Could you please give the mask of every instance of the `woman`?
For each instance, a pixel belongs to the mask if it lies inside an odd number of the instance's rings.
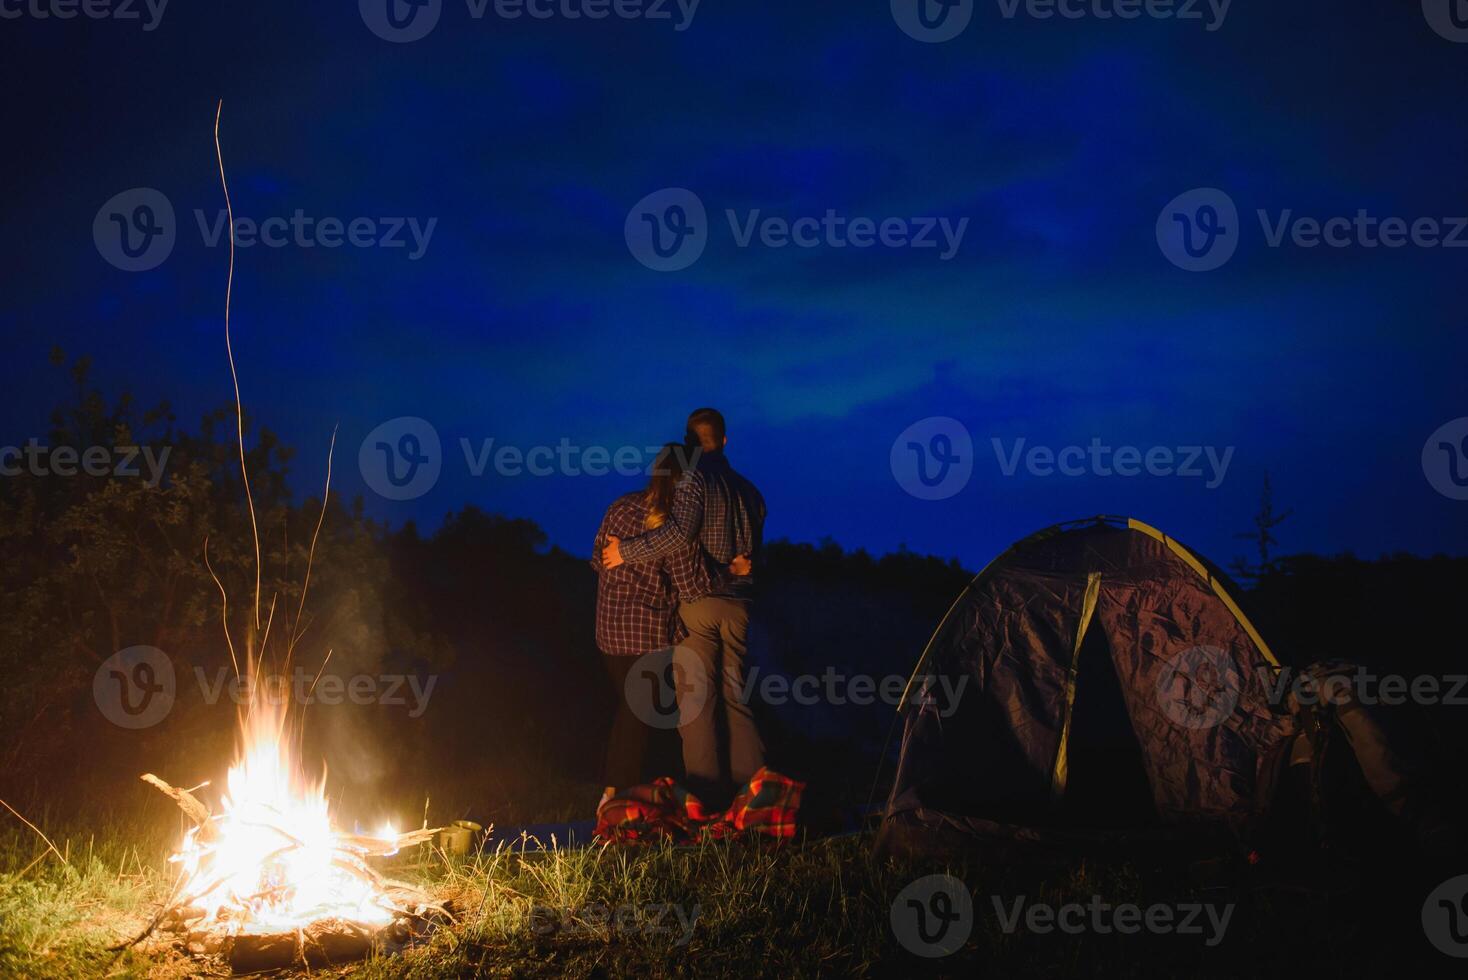
[[[616,789],[640,784],[649,728],[633,711],[625,693],[626,678],[641,655],[667,649],[682,638],[682,626],[676,612],[677,595],[674,583],[695,575],[749,574],[749,559],[742,555],[726,569],[711,569],[699,546],[693,542],[661,559],[604,569],[598,557],[610,537],[633,538],[666,522],[676,488],[690,468],[690,451],[680,443],[668,443],[659,451],[647,489],[618,497],[608,508],[596,536],[591,563],[599,576],[596,621],[596,637],[618,704],[609,740],[604,771],[604,802]]]

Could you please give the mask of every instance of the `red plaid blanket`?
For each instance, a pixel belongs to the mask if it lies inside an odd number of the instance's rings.
[[[761,768],[739,792],[726,812],[711,815],[697,797],[668,777],[620,791],[598,808],[595,836],[602,841],[641,842],[660,840],[687,842],[703,838],[722,839],[747,832],[782,839],[794,837],[804,784],[766,768]]]

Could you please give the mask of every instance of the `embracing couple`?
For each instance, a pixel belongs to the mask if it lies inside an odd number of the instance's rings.
[[[609,744],[604,783],[608,793],[639,783],[649,729],[630,706],[625,683],[639,656],[672,648],[686,784],[705,802],[744,783],[764,765],[764,748],[748,705],[742,702],[754,565],[761,545],[766,505],[756,488],[733,469],[724,454],[727,441],[724,417],[714,409],[702,407],[688,417],[685,443],[667,443],[655,461],[647,488],[618,498],[608,508],[596,537],[592,564],[599,574],[596,637],[619,701]],[[728,738],[728,766],[721,764],[717,717],[724,716]]]

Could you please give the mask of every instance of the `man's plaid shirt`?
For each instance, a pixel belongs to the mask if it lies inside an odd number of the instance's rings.
[[[627,563],[610,570],[603,568],[599,557],[609,535],[626,538],[644,534],[649,507],[643,492],[627,494],[614,501],[605,514],[595,539],[591,562],[599,577],[596,620],[596,644],[608,655],[637,655],[663,649],[681,640],[685,632],[676,613],[677,583],[692,588],[711,588],[710,576],[694,545],[685,544],[660,560],[635,565]]]
[[[754,575],[736,577],[725,573],[730,562],[738,555],[756,556],[761,546],[766,510],[764,500],[754,485],[733,470],[722,452],[702,452],[696,467],[677,487],[668,521],[657,529],[620,541],[619,550],[624,563],[631,565],[646,563],[681,552],[688,543],[696,543],[700,560],[674,568],[673,582],[680,601],[687,602],[712,594],[747,599],[754,582]]]

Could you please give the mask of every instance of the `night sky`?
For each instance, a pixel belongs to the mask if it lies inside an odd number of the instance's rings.
[[[949,42],[923,43],[901,30],[887,0],[762,4],[714,0],[627,19],[516,18],[446,0],[426,37],[394,44],[374,34],[372,3],[180,2],[136,20],[36,17],[51,0],[0,0],[6,178],[0,304],[9,368],[0,396],[0,445],[46,437],[46,416],[67,390],[47,350],[92,355],[103,389],[171,403],[187,428],[231,396],[221,328],[227,248],[207,243],[222,207],[211,134],[217,99],[236,218],[368,219],[378,238],[400,217],[432,230],[421,250],[405,226],[402,247],[242,246],[236,256],[234,341],[246,408],[300,451],[291,476],[299,495],[317,492],[333,427],[340,424],[335,488],[381,518],[432,527],[465,503],[540,522],[554,543],[585,555],[605,503],[641,482],[635,477],[473,475],[461,445],[645,447],[678,437],[688,409],[714,404],[729,417],[731,460],[763,489],[771,510],[767,535],[887,551],[902,545],[980,565],[1014,538],[1056,521],[1104,512],[1143,517],[1225,563],[1240,554],[1266,469],[1289,520],[1276,531],[1285,552],[1468,552],[1468,503],[1438,490],[1450,453],[1425,444],[1438,428],[1465,416],[1467,227],[1454,247],[1268,244],[1280,217],[1436,219],[1447,239],[1468,209],[1468,45],[1439,35],[1417,3],[1236,0],[1224,20],[1122,19],[1007,17],[999,0],[976,1],[969,26]],[[1043,475],[1005,467],[1018,439],[1057,452],[1070,445],[1232,451],[1221,483],[1200,458],[1201,476]],[[743,227],[758,218],[941,219],[964,230],[956,252],[898,244],[739,245]],[[427,420],[441,439],[440,477],[427,493],[399,502],[372,492],[357,462],[372,429],[404,415]],[[105,202],[136,187],[160,190],[174,211],[172,252],[155,268],[127,272],[110,264],[93,231]],[[1179,269],[1156,231],[1170,201],[1196,188],[1219,188],[1237,207],[1235,255],[1212,272]],[[649,269],[628,244],[641,199],[667,188],[687,188],[705,208],[703,254],[678,272]],[[961,421],[973,450],[949,441],[969,481],[941,500],[893,474],[894,440],[933,416]],[[926,422],[914,439],[931,454],[954,427]]]

